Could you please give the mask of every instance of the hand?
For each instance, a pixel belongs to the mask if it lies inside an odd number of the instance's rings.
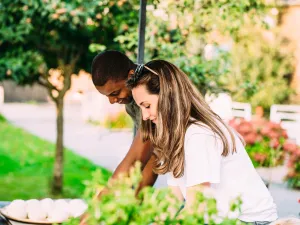
[[[89,215],[85,213],[86,214],[84,214],[80,217],[80,221],[79,225],[87,225],[87,221],[89,217]]]

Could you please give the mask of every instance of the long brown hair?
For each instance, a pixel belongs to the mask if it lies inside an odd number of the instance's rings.
[[[184,172],[184,140],[186,131],[189,126],[196,123],[200,125],[208,126],[222,141],[224,149],[221,155],[227,156],[231,150],[232,153],[236,151],[236,146],[234,136],[232,132],[217,114],[212,111],[202,96],[189,79],[187,75],[173,64],[163,60],[153,60],[144,65],[139,67],[136,72],[127,82],[128,88],[132,89],[140,85],[145,85],[147,90],[151,94],[159,94],[157,110],[157,126],[153,124],[150,120],[145,121],[141,120],[141,130],[144,141],[150,139],[153,145],[156,158],[153,171],[158,174],[164,174],[168,172],[172,172],[174,177],[178,178],[182,176]],[[231,146],[224,132],[222,125],[228,130],[233,144]]]

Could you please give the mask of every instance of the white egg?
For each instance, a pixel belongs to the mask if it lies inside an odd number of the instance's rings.
[[[64,210],[68,210],[69,205],[66,200],[62,199],[57,199],[59,200],[55,200],[54,205],[55,208],[64,209]]]
[[[74,217],[78,217],[82,215],[87,209],[88,207],[86,203],[83,200],[79,199],[74,199],[69,202],[69,209],[70,215]]]
[[[16,199],[18,200],[14,200],[9,204],[12,205],[16,205],[14,206],[25,208],[26,206],[26,202],[24,200]]]
[[[23,219],[27,218],[27,216],[26,207],[22,206],[22,204],[11,204],[6,207],[7,213],[8,215],[19,219]]]
[[[44,198],[46,199],[42,199],[41,202],[40,200],[41,206],[44,210],[45,211],[48,213],[54,209],[54,202],[53,200],[49,198]]]
[[[40,206],[41,208],[40,203],[37,199],[29,199],[31,200],[27,200],[26,203],[26,207],[29,208],[34,207],[39,208]]]
[[[47,215],[47,214],[44,209],[40,207],[38,208],[34,206],[29,206],[31,207],[27,208],[28,218],[32,220],[38,221],[42,221],[46,219]]]
[[[59,208],[55,208],[55,209],[50,212],[49,211],[48,217],[48,221],[55,221],[53,222],[58,221],[58,222],[60,221],[64,221],[68,219],[69,217],[69,213],[65,210],[63,210]]]
[[[63,199],[57,199],[59,200],[55,200],[54,203],[54,209],[58,209],[60,211],[64,211],[68,213],[68,215],[70,215],[69,210],[69,205],[67,201]]]

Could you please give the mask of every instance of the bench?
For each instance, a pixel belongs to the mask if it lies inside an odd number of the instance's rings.
[[[300,145],[300,105],[273,105],[271,106],[270,115],[270,121],[277,123],[281,123],[282,127],[286,129],[289,139],[290,139],[296,142],[296,144]]]
[[[252,117],[252,113],[251,106],[249,103],[233,102],[232,103],[232,116],[236,118],[242,118],[246,120],[246,121],[250,121]]]

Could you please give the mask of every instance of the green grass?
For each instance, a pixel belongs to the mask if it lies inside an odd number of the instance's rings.
[[[55,145],[37,137],[19,128],[17,128],[6,122],[5,118],[0,115],[0,201],[9,201],[15,199],[23,199],[51,197],[77,198],[82,196],[85,187],[83,181],[91,179],[91,173],[99,168],[107,180],[111,174],[109,171],[95,165],[89,161],[77,155],[66,149],[65,152],[64,175],[64,185],[63,194],[59,196],[52,196],[50,193],[50,186],[52,179],[54,161]]]

